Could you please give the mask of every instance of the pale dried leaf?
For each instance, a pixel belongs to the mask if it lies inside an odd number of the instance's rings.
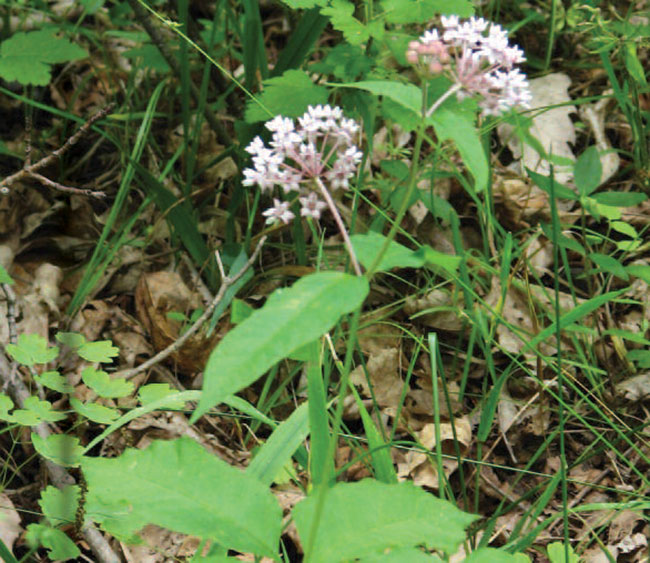
[[[11,552],[13,548],[14,543],[23,530],[20,524],[20,516],[10,498],[4,493],[0,493],[0,539]]]

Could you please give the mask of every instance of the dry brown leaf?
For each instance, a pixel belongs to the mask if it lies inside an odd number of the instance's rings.
[[[650,397],[650,372],[646,372],[622,381],[616,385],[617,392],[623,396],[627,400],[633,402],[641,401]]]
[[[441,289],[434,289],[422,297],[408,296],[405,302],[404,308],[405,312],[413,317],[417,314],[417,321],[422,323],[429,327],[447,331],[456,332],[461,330],[463,325],[462,321],[462,317],[459,312],[462,308],[460,302],[460,294],[453,295],[449,292]]]
[[[0,492],[0,538],[9,551],[12,551],[14,543],[23,530],[20,524],[20,516],[10,498],[4,492]]]
[[[403,388],[403,383],[400,373],[400,352],[398,348],[385,348],[370,356],[365,364],[367,372],[377,404],[381,407],[397,407]],[[366,397],[370,397],[371,393],[363,366],[359,366],[350,373],[350,382],[362,388],[362,392]]]

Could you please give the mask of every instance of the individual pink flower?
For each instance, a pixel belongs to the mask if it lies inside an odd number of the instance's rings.
[[[267,122],[266,127],[273,134],[268,148],[260,137],[256,137],[245,150],[252,155],[253,167],[245,169],[242,184],[246,186],[258,185],[263,192],[270,191],[278,185],[285,193],[298,192],[301,207],[301,216],[319,218],[322,210],[328,205],[319,199],[315,190],[317,185],[316,181],[327,184],[324,188],[332,191],[338,189],[348,189],[350,180],[354,175],[361,160],[362,154],[353,141],[359,130],[358,124],[353,120],[345,118],[341,109],[327,105],[308,106],[307,112],[297,119],[297,124],[290,118],[278,116]],[[263,212],[268,221],[281,221],[287,223],[295,216],[289,210],[288,203],[275,199],[273,207]]]
[[[430,74],[445,74],[454,82],[453,88],[459,100],[470,96],[479,98],[479,105],[484,115],[498,115],[516,106],[528,107],[531,96],[526,76],[513,65],[526,61],[522,50],[509,44],[507,32],[498,25],[475,17],[461,23],[457,16],[442,16],[441,20],[443,31],[434,30],[426,31],[418,40],[410,43],[406,55],[408,61],[421,67]]]

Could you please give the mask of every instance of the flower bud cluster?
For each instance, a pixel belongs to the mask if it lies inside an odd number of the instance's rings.
[[[459,100],[469,96],[478,96],[483,115],[498,115],[515,106],[528,107],[531,96],[526,76],[518,69],[513,66],[526,60],[520,47],[509,45],[507,34],[499,25],[474,17],[461,23],[456,15],[441,18],[443,30],[442,35],[436,29],[425,32],[417,41],[410,42],[406,55],[407,60],[411,63],[423,67],[430,74],[446,74],[459,87],[456,95]]]
[[[354,120],[344,118],[341,108],[317,105],[309,107],[306,113],[295,122],[289,118],[278,116],[266,123],[266,128],[273,133],[269,149],[260,137],[256,137],[245,150],[252,155],[253,167],[245,169],[242,184],[248,186],[258,185],[262,191],[270,191],[277,185],[286,193],[294,191],[298,193],[301,207],[301,216],[319,219],[323,209],[327,206],[314,191],[316,179],[327,184],[330,190],[349,188],[349,181],[356,171],[362,155],[352,140],[360,128]],[[274,198],[274,206],[263,212],[269,223],[278,221],[289,223],[294,217],[289,203]]]

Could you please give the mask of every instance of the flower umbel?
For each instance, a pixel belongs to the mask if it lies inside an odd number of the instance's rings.
[[[278,116],[266,123],[267,129],[272,132],[271,148],[266,147],[260,137],[256,137],[246,149],[252,156],[253,168],[244,169],[243,185],[249,186],[258,185],[263,192],[278,186],[286,193],[298,192],[302,216],[318,219],[327,204],[320,200],[316,191],[324,182],[330,190],[347,189],[361,159],[362,154],[353,142],[353,138],[360,128],[353,120],[344,118],[341,108],[317,105],[309,107],[306,113],[295,122],[289,118]],[[288,209],[289,204],[275,199],[273,207],[264,212],[268,222],[281,221],[288,224],[295,216]]]
[[[456,95],[459,100],[469,96],[479,96],[479,105],[484,115],[498,115],[515,106],[528,107],[531,97],[526,76],[513,66],[526,60],[520,47],[509,45],[507,34],[499,25],[474,17],[464,22],[460,22],[457,16],[443,17],[441,21],[444,29],[441,35],[437,30],[426,31],[418,40],[410,42],[406,57],[409,62],[422,67],[431,74],[445,74],[451,78],[455,85]]]

